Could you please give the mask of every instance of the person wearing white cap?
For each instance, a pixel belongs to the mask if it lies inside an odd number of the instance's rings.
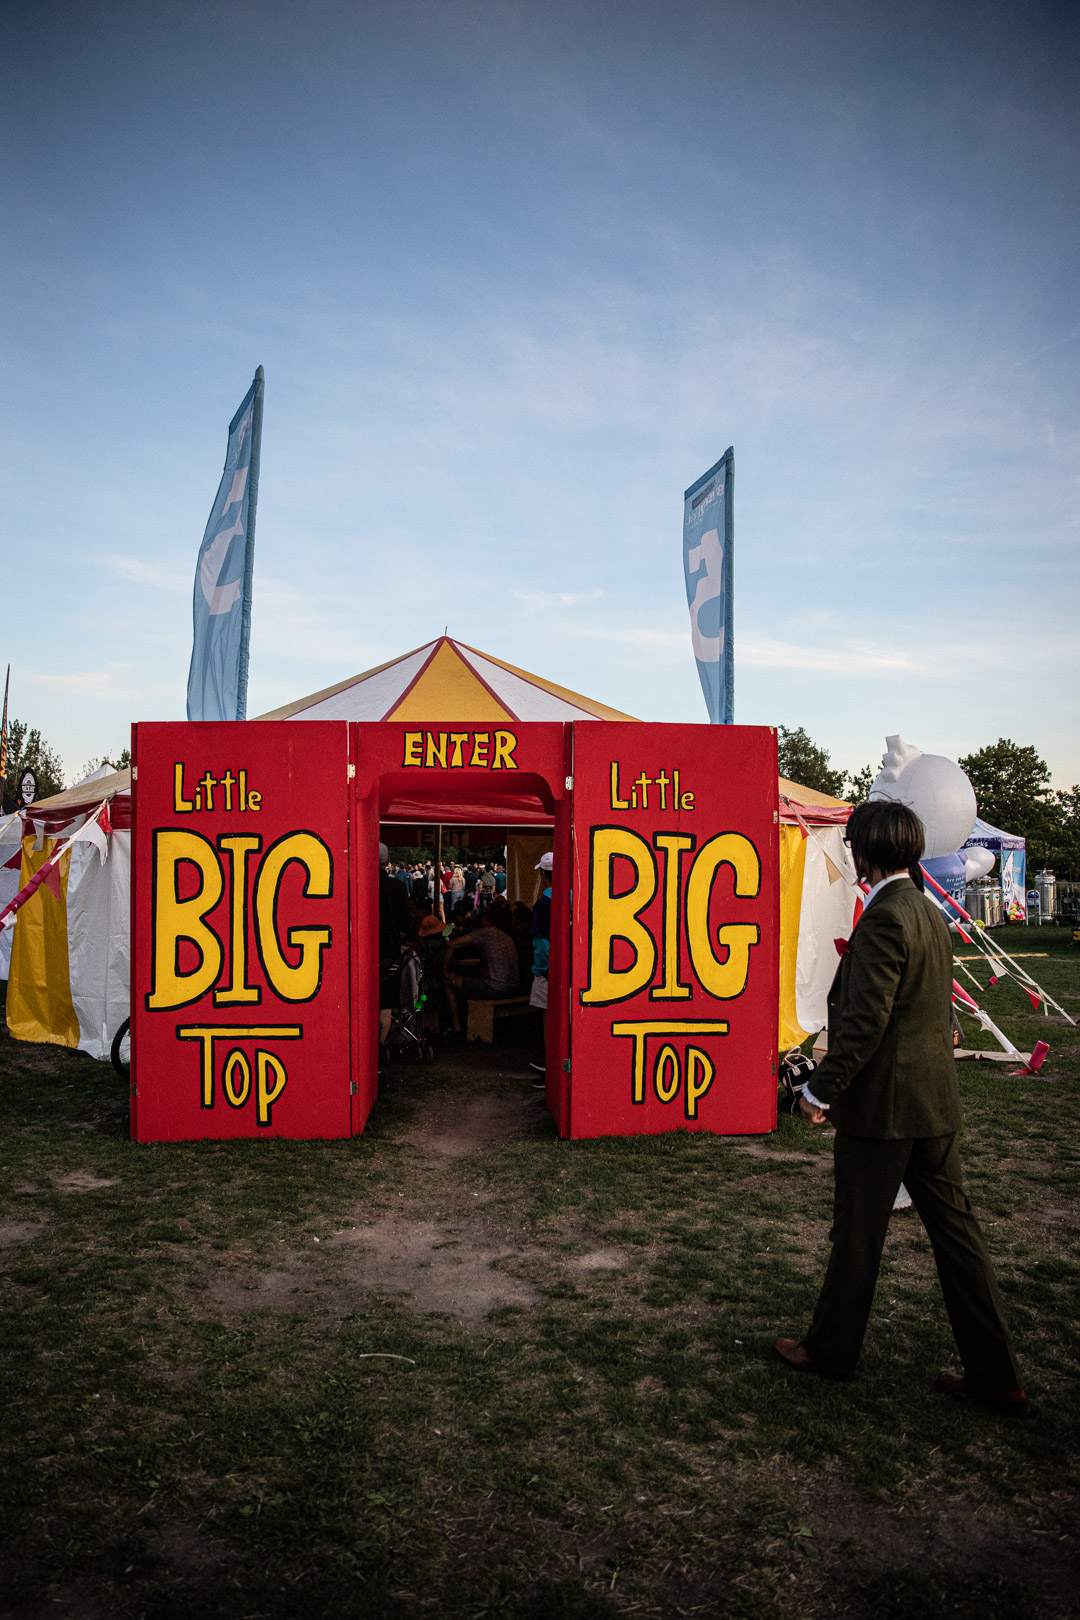
[[[533,980],[529,1004],[544,1013],[541,1026],[546,1040],[546,1011],[548,1003],[548,976],[549,964],[553,853],[549,851],[542,855],[535,869],[543,874],[546,884],[532,911],[530,931],[533,942]],[[531,1067],[542,1077],[547,1065],[532,1063]],[[538,1090],[545,1082],[542,1078],[534,1083]]]

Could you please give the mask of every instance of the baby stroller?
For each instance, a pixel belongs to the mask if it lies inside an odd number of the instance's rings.
[[[424,964],[415,950],[405,946],[399,963],[382,975],[381,988],[385,990],[389,984],[391,995],[391,1023],[385,1046],[387,1055],[408,1062],[433,1062],[434,1052],[430,1040],[421,1027],[421,1020],[430,1003]],[[397,982],[396,992],[393,987],[394,978]]]

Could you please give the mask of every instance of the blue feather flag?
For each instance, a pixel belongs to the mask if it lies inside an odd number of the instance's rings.
[[[246,710],[255,524],[261,436],[264,374],[260,365],[248,393],[230,423],[225,467],[198,556],[193,599],[194,638],[187,693],[187,720],[245,720]]]
[[[692,646],[711,724],[734,724],[733,567],[733,491],[734,451],[730,447],[722,458],[684,493],[683,556],[687,598],[690,613]]]

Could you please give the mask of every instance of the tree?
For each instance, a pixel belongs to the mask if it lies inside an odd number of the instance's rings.
[[[1080,880],[1080,785],[1075,785],[1070,789],[1053,792],[1053,820],[1044,844],[1038,847],[1038,865],[1047,867],[1059,877],[1071,880]],[[1029,853],[1029,870],[1033,872],[1039,868],[1033,864]]]
[[[84,779],[103,765],[107,766],[113,771],[119,771],[129,768],[131,763],[130,748],[126,746],[119,753],[112,756],[104,755],[90,759],[83,766],[80,772],[80,779]]]
[[[62,790],[64,786],[63,768],[59,756],[42,738],[39,730],[29,728],[26,723],[16,719],[9,721],[7,763],[3,786],[4,799],[14,802],[20,778],[27,769],[33,770],[37,778],[37,798],[44,798]]]
[[[1049,768],[1033,746],[1022,746],[1003,738],[958,761],[974,787],[980,817],[998,828],[1025,836],[1037,836],[1044,827],[1051,804]]]
[[[1025,837],[1027,846],[1027,868],[1029,875],[1046,866],[1062,878],[1080,878],[1080,786],[1058,791],[1050,789],[1050,770],[1033,745],[1017,745],[1010,739],[1001,739],[958,761],[973,783],[980,817],[1000,829]]]
[[[857,772],[848,775],[844,797],[853,804],[861,804],[868,800],[871,787],[878,771],[868,763]]]
[[[836,797],[843,796],[845,774],[843,770],[830,769],[830,756],[825,749],[814,743],[803,726],[794,729],[779,726],[778,758],[780,774],[789,780],[820,792]]]

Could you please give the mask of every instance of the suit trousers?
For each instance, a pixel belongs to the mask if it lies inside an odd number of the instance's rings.
[[[834,1147],[835,1194],[832,1250],[823,1287],[804,1344],[822,1370],[844,1378],[854,1375],[870,1313],[893,1203],[903,1181],[929,1236],[951,1325],[968,1383],[980,1392],[995,1393],[1019,1388],[1021,1380],[985,1241],[964,1189],[955,1134],[914,1140],[857,1137],[837,1131]]]

